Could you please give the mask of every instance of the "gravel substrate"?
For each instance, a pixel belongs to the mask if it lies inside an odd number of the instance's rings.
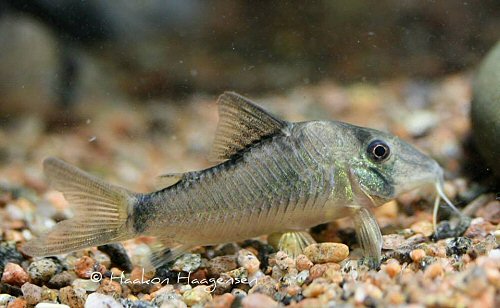
[[[455,75],[430,85],[404,81],[392,81],[379,86],[359,84],[344,87],[331,83],[295,89],[278,96],[270,96],[255,100],[288,120],[323,119],[331,118],[390,131],[415,144],[438,160],[446,171],[445,193],[472,219],[459,221],[442,207],[437,235],[432,226],[432,191],[422,190],[408,193],[375,210],[384,238],[381,266],[374,268],[363,259],[348,218],[313,228],[310,232],[319,243],[306,248],[303,254],[294,259],[268,245],[265,237],[211,247],[198,247],[170,264],[154,270],[148,260],[152,239],[144,237],[119,244],[106,245],[55,257],[33,258],[23,255],[20,249],[24,242],[71,215],[71,208],[59,193],[47,187],[40,165],[44,157],[57,156],[110,181],[137,191],[150,191],[155,189],[155,176],[164,173],[199,169],[209,165],[206,159],[217,119],[214,97],[195,96],[178,105],[163,105],[157,102],[147,105],[89,106],[66,121],[50,124],[39,118],[23,118],[0,128],[0,307],[168,307],[317,307],[338,305],[379,307],[406,305],[444,307],[497,307],[500,302],[500,197],[483,185],[465,176],[467,163],[472,160],[463,148],[469,133],[468,109],[470,97],[469,76]]]

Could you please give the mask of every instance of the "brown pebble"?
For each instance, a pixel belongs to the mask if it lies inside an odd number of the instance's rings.
[[[237,264],[235,258],[231,256],[220,256],[214,258],[210,260],[207,267],[208,271],[208,275],[211,277],[218,277],[223,273],[233,270],[237,268]]]
[[[80,288],[75,289],[70,286],[68,286],[61,289],[59,295],[60,301],[63,305],[64,304],[68,305],[73,308],[83,308],[86,300],[87,295],[85,290]]]
[[[49,280],[48,285],[53,288],[56,289],[60,289],[69,285],[74,281],[75,277],[74,278],[75,275],[68,272],[69,271],[65,271],[55,275]]]
[[[401,271],[401,266],[398,261],[394,259],[389,259],[391,260],[388,260],[385,266],[385,270],[388,275],[392,278],[399,274]]]
[[[317,264],[313,266],[312,266],[310,270],[309,271],[309,279],[312,280],[313,280],[320,277],[324,274],[328,267],[327,265],[323,264]]]
[[[88,256],[83,256],[75,262],[75,272],[79,278],[83,278],[88,279],[94,271],[94,267],[96,263],[95,260]]]
[[[424,277],[432,279],[434,279],[437,277],[442,276],[444,275],[444,271],[442,265],[438,262],[437,262],[430,265],[425,269],[424,273]]]
[[[299,272],[305,270],[309,270],[314,264],[303,254],[301,254],[297,256],[296,261],[296,267]]]
[[[121,284],[117,281],[112,280],[108,278],[106,278],[102,280],[100,285],[96,291],[96,292],[112,296],[116,299],[120,298],[121,297],[122,289]]]
[[[345,244],[337,243],[320,243],[310,245],[304,249],[304,254],[314,263],[325,263],[332,262],[336,263],[341,261],[348,257],[349,253],[349,248]]]
[[[212,302],[206,304],[204,308],[230,308],[235,299],[234,295],[230,293],[224,293],[226,294],[219,295],[214,297],[212,301]]]
[[[416,263],[420,263],[421,261],[426,255],[425,251],[422,249],[416,249],[410,252],[410,258]]]
[[[319,279],[314,280],[311,284],[304,288],[303,292],[302,293],[305,297],[309,298],[313,297],[317,297],[325,292],[328,288],[329,284],[327,280],[323,278],[319,278]]]
[[[270,297],[264,294],[256,293],[252,293],[254,294],[250,294],[243,299],[241,303],[243,308],[256,308],[267,307],[271,308],[274,307],[278,307],[278,303],[275,301]]]
[[[249,290],[249,294],[256,293],[260,293],[265,294],[272,297],[274,296],[277,290],[278,286],[278,284],[276,280],[269,276],[264,276],[257,280],[257,281],[255,285]]]
[[[332,283],[335,284],[339,284],[343,281],[343,277],[341,272],[340,271],[341,268],[339,264],[335,263],[327,263],[323,265],[327,266],[326,267],[326,269],[322,276],[323,277],[327,279]]]
[[[5,266],[3,274],[0,281],[10,284],[10,285],[21,286],[28,281],[29,281],[29,276],[25,270],[19,265],[14,263],[9,262]]]
[[[478,217],[482,217],[486,220],[490,222],[495,224],[499,224],[500,222],[500,201],[498,200],[493,200],[482,207],[478,210],[476,214]]]
[[[146,280],[154,278],[154,272],[148,271],[146,271],[143,267],[139,267],[137,266],[133,268],[130,275],[130,280],[135,281],[133,280],[140,281]],[[121,276],[122,272],[120,270],[120,272],[117,276],[117,277]]]
[[[419,221],[410,226],[410,229],[416,233],[419,233],[427,237],[433,234],[434,231],[432,223],[428,221],[422,220],[420,221]]]

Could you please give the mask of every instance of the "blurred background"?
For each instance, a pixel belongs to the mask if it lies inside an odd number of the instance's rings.
[[[153,99],[174,100],[196,92],[215,94],[228,89],[249,93],[284,91],[297,85],[314,84],[326,79],[344,84],[355,82],[377,82],[400,77],[422,80],[431,80],[449,74],[473,68],[498,38],[500,26],[500,1],[401,1],[397,0],[373,1],[285,1],[167,0],[132,1],[66,0],[0,0],[0,110],[4,117],[29,112],[54,112],[54,105],[59,110],[97,100],[104,103],[121,98],[143,103]]]
[[[147,1],[51,0],[0,0],[0,163],[11,170],[29,163],[35,164],[35,177],[40,177],[39,164],[45,156],[56,155],[93,170],[117,169],[117,179],[149,188],[151,184],[137,184],[162,170],[175,167],[175,171],[204,167],[217,121],[215,102],[218,95],[226,90],[236,91],[251,97],[272,111],[289,120],[335,119],[389,131],[412,142],[435,157],[451,172],[459,172],[470,125],[468,118],[471,96],[471,76],[480,61],[499,38],[500,20],[500,1],[493,1],[352,1],[253,1],[151,0]],[[24,182],[23,177],[3,170],[2,175]]]

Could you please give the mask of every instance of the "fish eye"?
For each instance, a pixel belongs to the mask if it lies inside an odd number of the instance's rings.
[[[373,140],[368,146],[367,151],[368,155],[372,161],[377,162],[381,162],[386,160],[390,155],[390,149],[388,145],[383,141],[379,140]]]

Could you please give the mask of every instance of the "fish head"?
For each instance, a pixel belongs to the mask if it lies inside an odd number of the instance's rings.
[[[349,130],[353,146],[350,152],[355,155],[345,156],[350,173],[352,184],[356,185],[372,202],[376,207],[393,199],[400,194],[422,186],[435,185],[442,182],[443,171],[436,161],[408,143],[393,135],[372,129],[348,125],[347,129]]]

